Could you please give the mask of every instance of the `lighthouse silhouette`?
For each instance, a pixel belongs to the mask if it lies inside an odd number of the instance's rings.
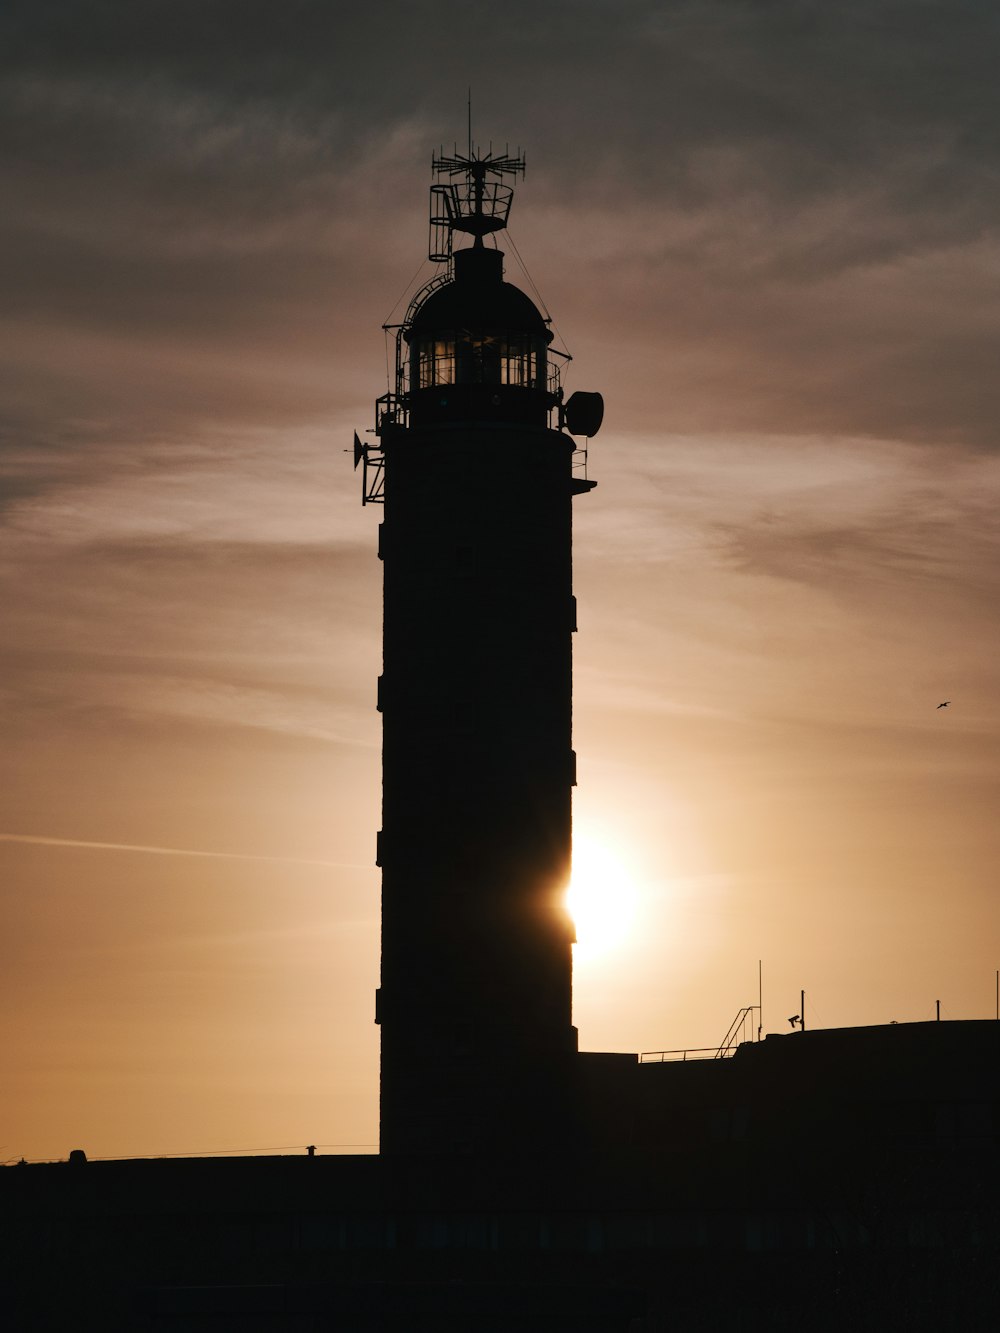
[[[549,322],[526,294],[504,279],[504,256],[494,239],[506,224],[523,157],[476,151],[432,158],[430,258],[442,267],[413,299],[396,333],[396,384],[376,403],[376,443],[355,442],[355,464],[363,464],[363,501],[385,506],[378,540],[384,575],[383,669],[377,695],[383,723],[383,799],[377,858],[382,874],[381,980],[375,1016],[381,1027],[380,1140],[383,1154],[547,1152],[573,1143],[577,1036],[571,1015],[573,927],[564,900],[570,865],[575,756],[572,747],[572,635],[577,627],[572,582],[572,499],[595,485],[585,477],[585,451],[574,438],[596,434],[604,409],[599,394],[575,394],[565,403]]]

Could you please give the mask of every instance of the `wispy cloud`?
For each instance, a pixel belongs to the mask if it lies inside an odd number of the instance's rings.
[[[58,838],[54,837],[0,832],[0,842],[103,851],[149,854],[164,856],[187,857],[245,861],[362,870],[371,870],[370,866],[354,863],[330,860],[263,855],[248,853],[213,851],[198,849],[164,847],[123,843]]]

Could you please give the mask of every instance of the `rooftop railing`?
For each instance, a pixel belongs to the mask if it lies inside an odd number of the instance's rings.
[[[689,1060],[724,1059],[734,1055],[739,1046],[754,1039],[753,1015],[759,1011],[759,1005],[743,1006],[738,1012],[718,1047],[654,1051],[640,1053],[639,1058],[640,1063],[654,1063],[685,1062]]]

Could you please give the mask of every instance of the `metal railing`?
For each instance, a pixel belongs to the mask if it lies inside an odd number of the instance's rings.
[[[725,1058],[735,1053],[735,1049],[746,1040],[753,1041],[754,1037],[752,1015],[758,1011],[758,1006],[751,1005],[742,1007],[738,1012],[717,1051],[717,1058]],[[749,1029],[749,1037],[746,1035]]]
[[[718,1054],[718,1048],[692,1048],[675,1050],[642,1052],[639,1056],[639,1063],[652,1063],[685,1062],[689,1060],[704,1060],[716,1058]]]
[[[743,1006],[738,1012],[718,1047],[641,1052],[639,1056],[639,1063],[654,1063],[685,1062],[689,1060],[723,1059],[732,1057],[739,1046],[747,1041],[753,1042],[754,1038],[753,1015],[759,1011],[760,1005]]]

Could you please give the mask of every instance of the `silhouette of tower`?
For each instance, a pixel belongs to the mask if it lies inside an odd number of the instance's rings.
[[[417,293],[396,333],[396,385],[376,403],[376,445],[355,441],[355,464],[363,462],[363,500],[385,504],[378,549],[384,564],[383,666],[378,705],[383,715],[383,809],[378,858],[382,873],[382,972],[375,1017],[381,1025],[381,1144],[383,1153],[543,1151],[570,1135],[576,1031],[571,1016],[572,925],[562,904],[571,851],[571,790],[575,780],[571,733],[573,600],[571,561],[571,497],[592,487],[579,466],[586,458],[563,427],[590,436],[604,411],[599,395],[574,395],[565,406],[547,320],[524,293],[503,279],[503,253],[484,240],[505,227],[513,191],[505,181],[524,172],[522,158],[473,152],[465,156],[433,157],[430,259],[445,266]],[[473,238],[465,248],[452,248],[457,235]]]

